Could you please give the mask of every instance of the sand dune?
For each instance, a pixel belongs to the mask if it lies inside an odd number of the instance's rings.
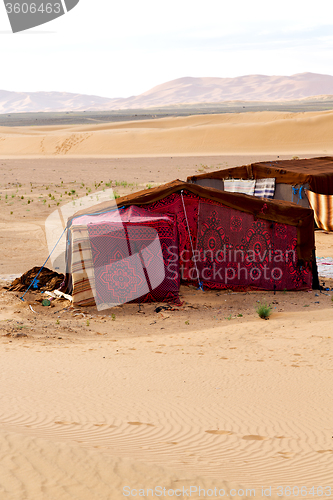
[[[300,113],[266,112],[235,114],[206,115],[94,125],[81,125],[49,127],[0,127],[0,156],[49,155],[69,155],[73,156],[88,155],[125,155],[205,155],[241,153],[333,154],[333,111]]]
[[[0,436],[1,449],[0,454],[0,460],[5,466],[1,468],[3,473],[0,489],[1,499],[6,500],[105,500],[111,499],[118,500],[126,498],[123,493],[129,491],[126,487],[148,489],[161,485],[169,489],[187,488],[193,484],[207,489],[215,486],[228,488],[237,487],[236,484],[217,481],[211,478],[197,477],[187,471],[180,474],[169,468],[128,458],[116,458],[93,448],[99,448],[99,446],[89,448],[81,446],[74,442],[63,442],[58,439],[46,439],[38,438],[16,432],[2,432]],[[20,458],[17,460],[8,460],[8,456]],[[192,494],[192,498],[199,499],[197,495]]]
[[[0,415],[2,479],[2,492],[11,491],[4,499],[26,500],[65,499],[123,498],[123,486],[177,488],[191,484],[228,489],[255,488],[258,496],[262,486],[272,486],[272,498],[276,499],[278,485],[326,486],[330,484],[333,455],[331,439],[331,399],[328,389],[333,382],[329,369],[333,360],[329,352],[332,309],[325,309],[318,319],[317,313],[307,310],[300,325],[299,312],[278,313],[267,322],[252,317],[224,322],[214,327],[193,326],[189,329],[179,325],[176,333],[173,326],[179,323],[176,313],[167,322],[156,315],[158,326],[149,327],[149,317],[141,321],[140,334],[131,337],[109,332],[106,337],[96,337],[94,341],[75,341],[71,333],[66,343],[45,338],[1,344],[2,370],[7,376],[0,379],[1,407]],[[212,306],[220,302],[212,292],[208,299]],[[163,334],[158,332],[162,323],[167,328]],[[323,332],[314,335],[313,324]],[[225,296],[229,304],[234,302],[232,297]],[[22,305],[22,315],[29,316]]]
[[[117,99],[112,99],[96,96],[86,95],[64,92],[17,92],[0,90],[0,113],[17,113],[50,111],[48,112],[79,110],[97,110],[109,109]]]
[[[129,107],[139,107],[168,105],[180,103],[216,102],[240,100],[247,101],[272,101],[297,99],[324,94],[333,94],[333,76],[310,73],[302,73],[289,76],[249,75],[232,78],[193,78],[189,77],[181,78],[159,85],[136,97],[125,100],[123,104]]]
[[[200,78],[186,77],[170,81],[157,86],[139,95],[126,98],[109,98],[90,95],[84,95],[65,92],[13,92],[0,90],[0,113],[7,113],[77,111],[135,109],[192,103],[215,103],[229,101],[272,101],[295,100],[316,96],[324,100],[333,95],[333,76],[311,73],[302,73],[288,76],[249,75],[232,78],[220,78],[204,77]]]

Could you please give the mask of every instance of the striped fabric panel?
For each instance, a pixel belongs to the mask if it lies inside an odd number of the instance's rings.
[[[333,195],[326,195],[313,192],[309,190],[305,190],[307,196],[309,201],[310,206],[314,212],[315,221],[318,227],[326,231],[333,231]]]
[[[261,198],[272,199],[274,198],[275,188],[275,178],[265,178],[261,179],[257,179],[255,185],[254,195],[257,197]]]
[[[89,238],[89,234],[87,228],[76,226],[71,226],[72,240],[72,266],[73,298],[73,305],[80,306],[91,306],[95,305],[95,301],[92,289],[94,285],[94,277],[92,253]]]
[[[225,179],[224,182],[224,190],[228,192],[239,193],[245,194],[253,196],[255,187],[255,180],[230,179]]]

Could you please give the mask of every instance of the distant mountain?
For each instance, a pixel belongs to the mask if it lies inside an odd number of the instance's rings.
[[[325,99],[327,95],[333,96],[333,76],[310,73],[302,73],[289,76],[278,76],[250,75],[233,78],[218,78],[204,77],[200,78],[186,77],[170,81],[157,86],[139,95],[126,98],[106,98],[90,95],[85,95],[62,92],[18,92],[0,91],[0,113],[30,112],[85,111],[134,109],[185,104],[214,103],[229,101],[277,101],[296,100],[313,97]]]
[[[113,99],[96,96],[78,94],[62,92],[13,92],[0,90],[0,113],[4,114],[8,113],[41,112],[79,111],[98,110],[104,110],[114,109],[114,102],[120,99]]]
[[[193,78],[189,77],[177,79],[160,85],[136,97],[126,100],[132,104],[138,103],[151,106],[165,105],[184,103],[196,103],[233,101],[237,100],[246,101],[267,101],[296,100],[312,96],[333,94],[333,76],[310,73],[303,73],[290,76],[278,76],[250,75],[233,78]]]

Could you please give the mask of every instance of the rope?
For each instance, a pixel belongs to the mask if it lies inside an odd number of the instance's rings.
[[[41,272],[45,266],[50,257],[57,246],[61,239],[67,229],[67,226],[63,231],[61,235],[53,248],[49,255],[40,269],[38,273],[35,277],[31,282],[29,286],[20,299],[23,301],[24,301],[24,297],[31,287],[32,285],[34,289],[37,289],[38,287],[38,281],[37,279]]]
[[[52,254],[59,243],[61,239],[68,227],[66,226],[58,240],[50,253],[44,263],[35,277],[31,282],[29,286],[20,299],[24,302],[24,297],[31,287],[33,287],[33,289],[38,289],[38,284],[39,280],[37,279]],[[124,206],[122,207],[116,207],[115,209],[107,210],[100,212],[92,214],[90,215],[98,215],[112,211],[113,211],[125,208]],[[86,215],[87,214],[83,214],[83,215],[76,217],[72,219],[82,217]],[[69,235],[68,238],[67,242],[69,245]]]
[[[294,200],[294,195],[298,195],[297,203],[298,205],[298,201],[303,199],[302,196],[302,191],[304,188],[302,184],[299,188],[292,186],[292,203]]]
[[[302,193],[303,186],[301,185],[299,189],[299,199],[302,200],[302,196],[301,191]]]
[[[191,244],[192,256],[194,256],[194,251],[192,239],[188,221],[187,215],[184,202],[183,195],[183,190],[181,190],[181,196],[183,207],[185,217],[188,231],[189,235],[190,243]],[[195,260],[194,259],[194,263],[197,273],[197,277],[199,285],[199,289],[203,291],[203,283],[200,281],[199,272],[197,265]]]

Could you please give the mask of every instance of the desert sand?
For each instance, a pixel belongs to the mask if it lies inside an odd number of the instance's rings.
[[[333,151],[333,111],[296,113],[261,111],[263,112],[235,113],[181,117],[176,117],[106,124],[35,127],[0,127],[0,155],[3,159],[7,157],[74,156],[106,157],[133,156],[174,156],[184,155],[189,156],[235,154],[279,154],[298,155],[303,154],[330,155]]]
[[[313,499],[333,497],[333,492],[332,399],[332,292],[246,293],[206,292],[182,286],[180,308],[155,312],[156,305],[124,305],[102,313],[93,308],[72,310],[67,301],[58,301],[49,309],[36,302],[41,293],[31,291],[21,301],[20,294],[0,288],[0,500],[114,500],[141,496],[169,498],[173,493],[180,498],[220,497],[231,498],[294,498],[302,496]],[[108,182],[119,195],[193,174],[246,163],[302,155],[313,156],[323,148],[329,150],[332,134],[332,113],[291,116],[246,116],[194,117],[190,119],[91,127],[5,129],[0,132],[0,193],[0,273],[3,286],[11,277],[43,263],[47,256],[44,223],[47,216],[61,204],[99,190]],[[317,256],[333,257],[333,234],[316,233]],[[273,312],[268,322],[259,318],[255,310],[258,302],[272,303]],[[227,143],[235,155],[221,155]],[[274,133],[261,136],[270,123]],[[272,148],[274,134],[278,145]]]

